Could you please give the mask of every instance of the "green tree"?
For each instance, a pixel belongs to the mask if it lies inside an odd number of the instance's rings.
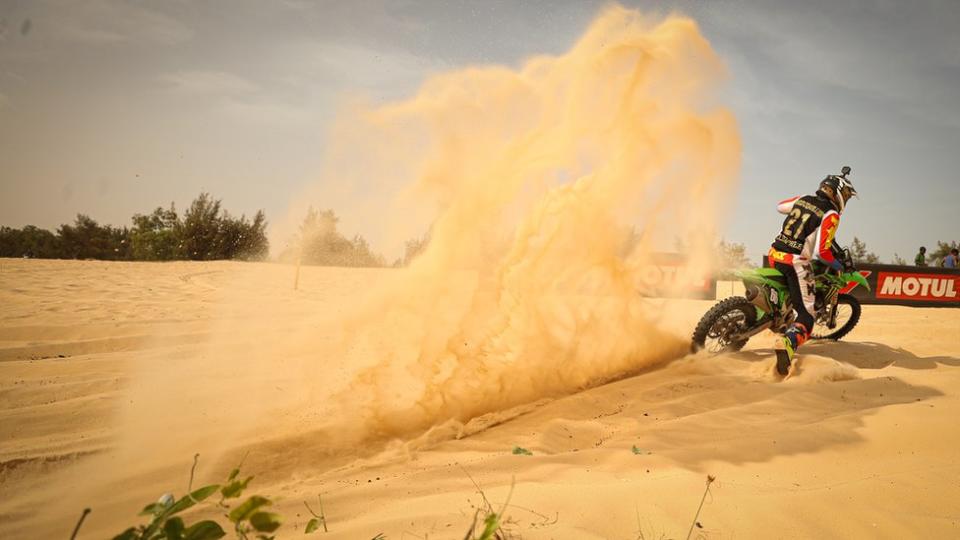
[[[298,237],[293,244],[299,253],[287,253],[284,258],[300,258],[303,264],[334,266],[363,267],[380,267],[386,264],[385,259],[380,255],[373,252],[365,238],[358,234],[350,241],[337,230],[339,219],[332,210],[318,211],[310,207],[301,225]]]
[[[746,253],[746,248],[744,244],[733,242],[728,243],[721,239],[715,248],[716,272],[717,278],[723,280],[734,279],[733,271],[742,268],[751,268],[756,266],[749,258]]]
[[[748,267],[754,267],[755,265],[749,258],[746,253],[745,244],[733,242],[729,243],[721,240],[716,249],[720,268],[733,269]]]
[[[213,199],[208,193],[202,193],[192,202],[181,221],[172,203],[168,211],[158,207],[151,215],[134,215],[134,255],[141,260],[160,260],[181,259],[204,260],[239,259],[252,260],[265,258],[270,250],[266,234],[266,219],[263,210],[257,212],[252,221],[243,216],[234,219],[227,211],[222,211],[221,201]]]
[[[269,248],[266,232],[266,219],[263,210],[258,211],[251,221],[242,215],[237,220],[221,209],[221,203],[205,192],[193,201],[182,221],[172,203],[168,210],[159,207],[149,214],[135,214],[132,219],[133,228],[102,226],[87,215],[78,214],[73,224],[62,224],[55,233],[29,225],[21,229],[0,226],[0,257],[16,257],[154,261],[180,259],[208,260],[215,259],[261,259],[267,256]],[[357,243],[358,250],[367,249],[365,243]]]
[[[108,248],[110,250],[104,258],[110,260],[130,260],[132,256],[130,228],[124,227],[120,228],[108,226],[105,228],[108,240]]]
[[[130,252],[129,245],[130,230],[125,227],[121,229],[108,226],[101,226],[88,216],[79,213],[73,225],[62,224],[57,231],[60,241],[60,256],[64,258],[79,259],[122,260],[129,257]]]
[[[414,238],[405,242],[405,250],[402,259],[398,261],[397,266],[408,266],[414,258],[421,254],[426,248],[430,240],[430,230],[421,238]]]
[[[184,258],[192,260],[209,260],[218,258],[217,242],[220,225],[220,210],[221,202],[212,198],[208,193],[204,192],[195,199],[185,213],[180,232],[181,242],[179,248],[179,254]]]
[[[940,241],[937,241],[937,249],[927,254],[927,259],[931,266],[940,266],[945,257],[949,254],[952,249],[960,249],[960,244],[956,241],[952,241],[948,243]]]
[[[248,260],[265,258],[268,250],[268,243],[265,232],[266,223],[265,216],[262,211],[258,211],[251,223],[244,215],[237,219],[232,218],[226,211],[218,220],[217,232],[213,244],[213,255],[208,258],[223,259],[243,259]]]
[[[856,264],[860,264],[864,263],[871,264],[875,264],[879,262],[879,258],[874,252],[868,252],[865,243],[855,236],[852,241],[849,249],[851,256]]]
[[[253,220],[249,224],[243,216],[241,218],[240,235],[235,241],[235,249],[233,257],[246,260],[261,260],[266,258],[269,252],[269,243],[266,234],[267,221],[263,211],[259,210],[254,216]]]
[[[21,229],[5,227],[0,227],[0,257],[56,258],[60,256],[60,239],[50,231],[29,225]]]
[[[149,215],[135,214],[132,219],[134,227],[131,232],[131,253],[133,259],[147,261],[172,260],[179,258],[181,241],[180,237],[182,225],[172,202],[168,210],[158,207]]]

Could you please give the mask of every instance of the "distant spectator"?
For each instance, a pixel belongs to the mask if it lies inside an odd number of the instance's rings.
[[[918,253],[915,258],[915,265],[919,267],[926,267],[927,265],[925,258],[926,248],[923,246],[921,246]]]
[[[951,249],[950,253],[943,259],[942,266],[946,268],[954,268],[954,269],[958,267],[958,248],[953,248],[955,249]]]

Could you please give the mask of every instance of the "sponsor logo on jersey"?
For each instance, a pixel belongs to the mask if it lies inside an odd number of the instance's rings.
[[[803,249],[803,243],[792,239],[786,236],[782,233],[780,233],[775,240],[791,248],[795,249],[799,251]]]
[[[807,210],[817,216],[822,218],[824,214],[824,210],[802,199],[798,199],[794,204],[796,206]]]
[[[768,257],[775,262],[788,263],[793,263],[793,254],[788,253],[779,251],[773,248],[771,248],[768,253]]]
[[[921,274],[886,272],[881,271],[878,276],[876,297],[881,298],[941,301],[960,301],[960,276],[956,276],[940,274]]]

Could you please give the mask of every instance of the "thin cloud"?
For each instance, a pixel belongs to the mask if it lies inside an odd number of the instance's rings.
[[[239,75],[223,71],[213,71],[196,70],[170,73],[161,76],[160,80],[174,94],[192,98],[204,98],[209,100],[211,110],[215,110],[236,121],[246,124],[279,126],[304,124],[314,117],[309,109],[285,100],[275,89],[265,88],[257,83]]]
[[[308,125],[315,120],[313,111],[291,104],[259,97],[246,98],[248,99],[227,98],[220,103],[219,107],[226,114],[235,119],[248,124],[277,126]]]
[[[48,1],[32,3],[26,11],[36,23],[34,29],[50,38],[77,44],[107,44],[144,42],[170,45],[184,42],[193,38],[193,31],[184,23],[176,18],[138,3],[109,0],[95,0],[85,2],[64,4]]]
[[[837,96],[845,92],[855,99],[871,100],[913,116],[920,121],[943,125],[958,125],[960,114],[953,105],[960,97],[960,78],[956,74],[960,55],[960,38],[952,28],[960,17],[960,3],[941,3],[936,10],[919,10],[907,4],[874,6],[869,14],[850,12],[848,7],[830,2],[815,9],[788,4],[774,6],[756,5],[732,18],[724,10],[711,13],[711,24],[732,44],[749,46],[749,63],[757,67],[763,78],[748,86],[738,80],[740,86],[756,89],[773,86],[782,94],[803,93],[805,89],[816,89]],[[747,62],[741,62],[739,76],[743,76]]]
[[[400,50],[381,50],[359,46],[343,45],[320,45],[314,52],[316,61],[329,73],[342,74],[346,76],[346,83],[360,87],[386,90],[395,86],[398,82],[410,84],[419,82],[432,72],[442,70],[448,66],[436,61]]]
[[[258,91],[260,86],[241,76],[223,71],[192,70],[169,73],[160,76],[160,80],[176,93],[191,95],[229,96],[247,94]]]

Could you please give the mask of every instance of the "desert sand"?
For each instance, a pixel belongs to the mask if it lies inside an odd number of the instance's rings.
[[[136,512],[165,492],[185,493],[195,452],[200,454],[194,485],[218,482],[244,457],[243,472],[256,476],[247,491],[272,497],[285,521],[278,538],[300,538],[309,516],[303,504],[322,495],[329,531],[313,533],[326,538],[462,538],[485,498],[498,509],[506,502],[504,531],[521,538],[686,538],[710,475],[715,477],[693,530],[692,538],[955,538],[960,536],[960,433],[956,428],[960,410],[960,310],[866,306],[859,326],[844,342],[809,343],[795,372],[783,382],[774,375],[770,335],[759,335],[740,353],[717,356],[687,355],[678,348],[711,301],[648,299],[642,304],[671,344],[659,354],[615,376],[585,376],[583,387],[562,393],[537,384],[529,402],[498,409],[496,400],[483,402],[488,411],[469,421],[456,413],[471,410],[471,403],[438,409],[426,431],[422,422],[371,422],[376,417],[403,414],[379,401],[403,400],[406,387],[360,385],[368,369],[393,369],[377,355],[390,347],[388,331],[351,338],[350,321],[372,290],[402,270],[304,267],[295,292],[292,266],[263,263],[116,263],[85,261],[0,260],[0,537],[7,539],[68,538],[83,508],[92,508],[78,538],[105,538],[141,521]],[[204,504],[186,514],[189,520],[218,516],[216,506]],[[461,395],[474,405],[485,389]],[[417,379],[397,377],[398,386]],[[512,453],[519,446],[532,455]]]

